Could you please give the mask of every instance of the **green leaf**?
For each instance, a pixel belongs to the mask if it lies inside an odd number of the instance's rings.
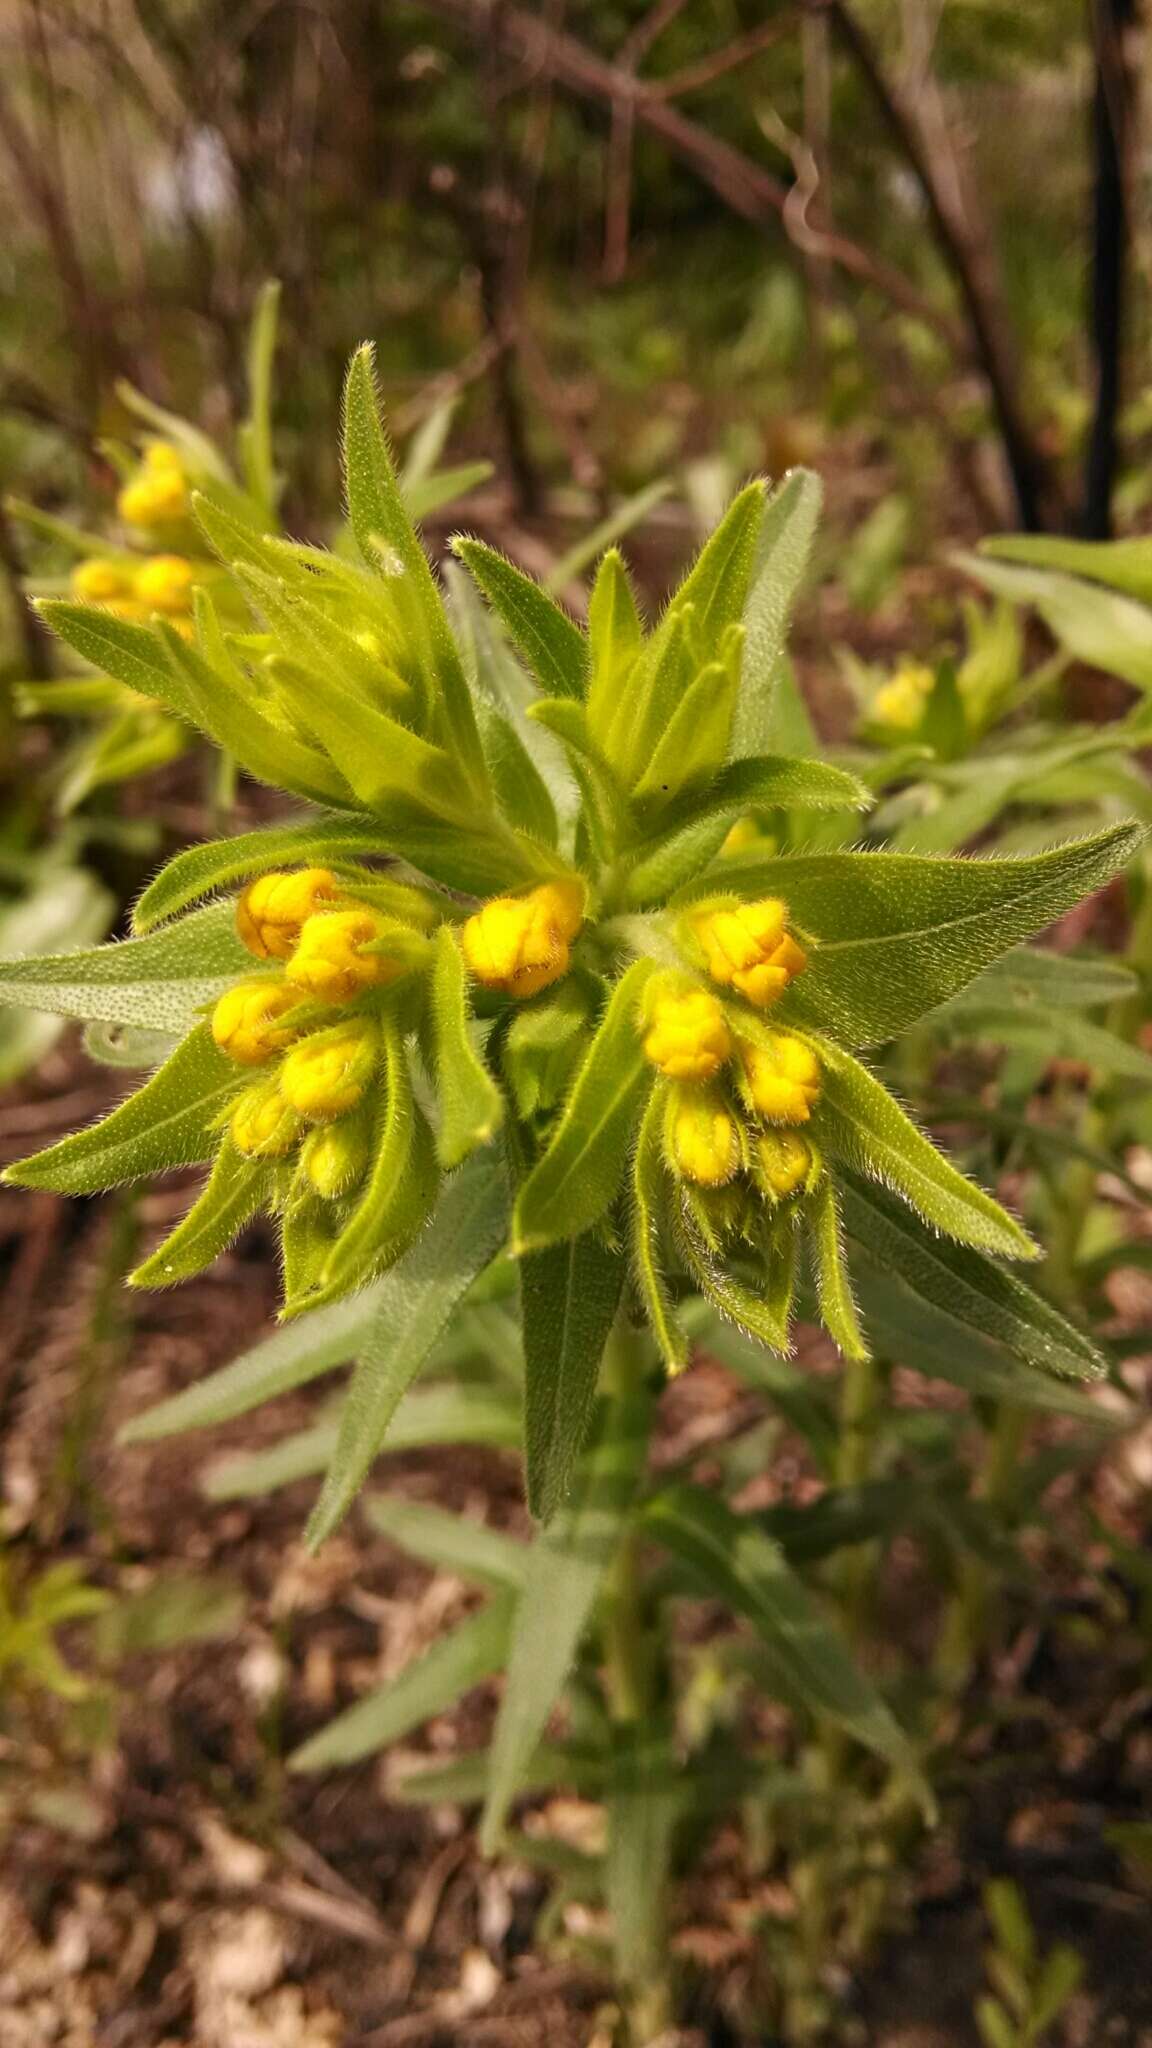
[[[958,1241],[1014,1258],[1033,1258],[1040,1254],[1027,1234],[994,1199],[961,1174],[912,1122],[885,1087],[850,1055],[826,1042],[813,1042],[822,1066],[822,1092],[816,1119],[817,1137],[834,1157],[894,1191],[932,1225]]]
[[[1013,566],[962,553],[952,558],[983,586],[1019,604],[1034,606],[1060,644],[1075,658],[1123,678],[1141,691],[1152,691],[1152,609],[1118,593],[1053,570]]]
[[[321,752],[261,714],[257,693],[208,661],[199,649],[186,643],[170,625],[160,622],[155,630],[167,650],[171,664],[188,696],[193,722],[233,756],[256,779],[319,803],[339,804],[349,802],[349,784]]]
[[[457,537],[451,544],[503,624],[545,697],[583,698],[587,660],[585,637],[573,620],[540,585],[495,550],[476,539]]]
[[[502,1163],[478,1157],[450,1181],[423,1236],[391,1271],[378,1297],[372,1328],[359,1354],[342,1411],[339,1436],[322,1492],[308,1526],[307,1539],[314,1549],[330,1535],[345,1515],[380,1449],[401,1398],[426,1361],[477,1274],[488,1264],[503,1242],[506,1218]]]
[[[241,1156],[227,1138],[220,1148],[207,1183],[182,1219],[153,1254],[128,1277],[131,1285],[143,1288],[167,1286],[197,1274],[213,1263],[260,1210],[269,1191],[270,1179],[266,1163]]]
[[[672,486],[667,480],[658,480],[642,487],[615,506],[604,519],[580,535],[570,548],[553,563],[545,582],[545,589],[559,592],[583,573],[590,564],[616,541],[640,524],[654,507],[669,496]]]
[[[647,1452],[651,1405],[646,1393],[638,1392],[604,1402],[592,1442],[582,1458],[569,1502],[540,1535],[531,1550],[524,1592],[518,1605],[504,1691],[494,1733],[481,1841],[482,1854],[496,1852],[510,1805],[525,1782],[552,1709],[560,1695],[594,1605],[631,1515]]]
[[[981,556],[1028,566],[1059,570],[1097,582],[1152,604],[1152,544],[1146,536],[1107,542],[1083,541],[1052,535],[989,536],[980,543]]]
[[[476,1051],[471,1034],[467,979],[458,941],[451,929],[442,925],[436,934],[432,989],[432,1004],[436,1083],[441,1115],[437,1152],[443,1168],[451,1169],[476,1148],[491,1142],[503,1118],[503,1097]]]
[[[759,755],[771,750],[773,743],[771,724],[774,697],[793,607],[808,561],[822,503],[822,483],[814,473],[801,469],[790,472],[769,498],[764,510],[751,582],[742,616],[746,634],[741,693],[736,715],[733,749],[737,755]]]
[[[697,799],[679,801],[666,833],[645,840],[629,851],[628,860],[635,863],[628,881],[627,900],[636,907],[662,902],[715,858],[732,823],[750,809],[863,809],[872,801],[867,789],[852,775],[827,763],[779,756],[748,757],[726,765]]]
[[[387,1495],[374,1495],[364,1500],[364,1516],[374,1529],[429,1567],[496,1588],[522,1589],[530,1551],[525,1542],[472,1517],[454,1513],[414,1500]]]
[[[825,1179],[809,1202],[806,1211],[815,1263],[818,1301],[821,1320],[846,1359],[867,1358],[868,1350],[860,1327],[845,1258],[839,1200],[833,1183]]]
[[[755,479],[737,494],[672,597],[671,606],[693,605],[696,625],[705,644],[714,642],[726,626],[741,621],[759,547],[765,513],[765,486]]]
[[[773,1017],[811,1021],[855,1046],[879,1043],[901,1031],[959,991],[995,959],[1042,928],[1123,869],[1144,838],[1143,827],[1126,823],[1027,859],[950,859],[876,853],[834,853],[762,859],[734,857],[724,864],[725,886],[745,898],[778,894],[788,904],[795,927],[815,940],[806,971],[789,989]],[[712,882],[693,884],[687,895],[705,893]]]
[[[687,1364],[689,1350],[687,1337],[677,1318],[661,1265],[662,1238],[670,1205],[670,1180],[663,1153],[662,1132],[665,1113],[665,1090],[656,1087],[649,1100],[634,1153],[631,1213],[631,1239],[634,1275],[647,1320],[668,1371],[675,1374]]]
[[[147,1083],[96,1125],[68,1137],[8,1169],[4,1177],[21,1185],[72,1194],[92,1193],[174,1168],[201,1163],[214,1155],[220,1143],[217,1119],[242,1079],[237,1069],[216,1047],[207,1026],[201,1025],[186,1039]]]
[[[1129,969],[1113,959],[1069,955],[1019,946],[985,969],[967,988],[932,1015],[942,1022],[989,1007],[1029,1009],[1046,1018],[1052,1008],[1093,1008],[1124,1000],[1138,990],[1138,981]]]
[[[549,846],[555,846],[558,838],[558,821],[549,788],[512,721],[498,711],[481,694],[478,710],[482,742],[494,789],[501,807],[509,821]]]
[[[194,724],[200,723],[195,701],[167,658],[163,644],[152,627],[121,620],[102,607],[65,600],[37,600],[35,608],[49,628],[94,667],[116,679],[141,696],[157,700]]]
[[[632,1133],[652,1076],[641,1047],[637,1007],[652,964],[643,960],[634,963],[617,984],[549,1145],[521,1188],[516,1204],[513,1232],[516,1255],[580,1234],[595,1224],[609,1207],[619,1187]]]
[[[247,489],[268,524],[274,519],[277,492],[272,435],[272,383],[281,290],[279,280],[270,280],[260,288],[249,331],[247,355],[248,410],[237,436]]]
[[[757,1291],[725,1263],[714,1258],[687,1203],[682,1199],[673,1217],[676,1240],[689,1272],[708,1303],[747,1336],[773,1350],[785,1353],[790,1349],[790,1321],[795,1278],[795,1246],[790,1219],[785,1219],[790,1235],[777,1238],[777,1257],[772,1260]]]
[[[217,1371],[132,1418],[120,1431],[118,1441],[125,1444],[155,1440],[215,1425],[247,1413],[280,1394],[303,1385],[356,1357],[373,1327],[379,1296],[388,1281],[382,1280],[354,1296],[315,1311],[281,1329]]]
[[[294,824],[279,825],[188,848],[174,856],[146,888],[133,910],[133,930],[144,934],[206,896],[277,868],[304,865],[349,866],[358,856],[381,852],[381,828],[375,821],[319,817]]]
[[[607,732],[629,675],[643,644],[643,628],[622,556],[615,547],[605,554],[600,564],[590,598],[588,625],[590,677],[588,689],[588,727],[599,745]]]
[[[512,1451],[519,1447],[521,1430],[518,1400],[510,1391],[464,1384],[416,1388],[399,1403],[383,1451],[391,1455],[432,1446],[471,1444]],[[339,1435],[339,1423],[333,1419],[292,1435],[262,1452],[222,1459],[208,1472],[202,1485],[206,1497],[217,1501],[259,1495],[326,1470],[333,1456]]]
[[[528,1255],[521,1264],[525,1377],[525,1478],[529,1509],[538,1520],[549,1523],[566,1496],[587,1434],[596,1392],[601,1359],[620,1300],[624,1275],[623,1260],[590,1231],[565,1243]]]
[[[704,1591],[751,1621],[765,1643],[791,1698],[839,1723],[856,1739],[918,1785],[923,1799],[928,1800],[907,1737],[867,1678],[855,1664],[847,1645],[812,1605],[803,1586],[758,1523],[729,1509],[723,1501],[701,1488],[677,1484],[660,1492],[644,1509],[644,1526],[690,1569]]]
[[[494,1600],[437,1642],[388,1683],[372,1691],[291,1754],[288,1768],[299,1773],[345,1766],[392,1745],[417,1726],[455,1704],[466,1693],[500,1669],[506,1654],[513,1610],[510,1599]]]
[[[159,934],[72,953],[0,961],[0,1003],[25,1006],[85,1020],[128,1024],[179,1036],[192,1028],[203,1009],[236,980],[260,971],[235,934],[231,905],[211,905]]]
[[[1139,1046],[1072,1013],[1029,1014],[1023,1010],[974,1005],[963,1013],[961,1032],[966,1041],[985,1039],[1007,1047],[1033,1053],[1042,1067],[1059,1058],[1083,1063],[1102,1074],[1121,1077],[1144,1087],[1152,1085],[1152,1057]]]
[[[627,1984],[642,1987],[658,1981],[663,1962],[672,1853],[676,1823],[692,1796],[681,1767],[677,1774],[670,1742],[642,1727],[629,1727],[616,1738],[607,1797],[608,1837],[604,1886],[613,1924],[613,1949],[617,1975]]]
[[[107,931],[116,907],[112,895],[85,869],[60,865],[51,860],[39,860],[25,877],[26,892],[0,910],[0,948],[5,954],[50,953],[59,943],[84,943],[97,940]],[[37,1063],[49,1051],[63,1027],[54,1017],[22,1009],[0,1014],[0,1087],[5,1087]]]
[[[853,1248],[853,1271],[866,1266],[889,1277],[900,1292],[916,1296],[948,1321],[946,1328],[932,1322],[944,1343],[960,1356],[982,1338],[1028,1366],[1065,1378],[1098,1379],[1105,1370],[1104,1360],[1089,1339],[1025,1283],[977,1251],[950,1243],[924,1227],[888,1192],[851,1179],[842,1186],[845,1223]]]
[[[609,859],[615,847],[627,833],[629,812],[624,790],[611,764],[592,739],[584,706],[567,699],[541,698],[529,706],[528,717],[555,735],[562,743],[569,766],[582,795],[585,817],[595,845],[602,858]]]

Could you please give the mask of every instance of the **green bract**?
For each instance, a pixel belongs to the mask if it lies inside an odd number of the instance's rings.
[[[201,1161],[211,1173],[190,1214],[134,1277],[157,1286],[198,1271],[261,1209],[279,1219],[288,1314],[319,1312],[366,1288],[364,1327],[309,1370],[359,1355],[342,1421],[321,1433],[330,1467],[314,1533],[330,1530],[364,1477],[405,1392],[479,1275],[506,1249],[521,1261],[528,1498],[545,1519],[564,1501],[596,1410],[601,1358],[621,1308],[644,1314],[669,1369],[689,1354],[679,1303],[693,1290],[756,1342],[786,1351],[795,1290],[810,1264],[819,1313],[848,1356],[865,1349],[848,1259],[862,1245],[865,1274],[898,1260],[911,1289],[958,1317],[980,1302],[988,1337],[1056,1370],[1092,1370],[1091,1349],[986,1256],[1030,1257],[1035,1249],[1015,1220],[948,1162],[858,1057],[962,994],[995,961],[1119,871],[1142,835],[1128,823],[1023,860],[802,851],[805,815],[863,809],[868,794],[843,767],[772,751],[784,630],[813,529],[819,488],[804,474],[742,491],[654,625],[643,624],[618,553],[601,560],[584,629],[523,572],[479,541],[461,540],[452,569],[447,602],[418,541],[388,452],[367,348],[352,359],[344,413],[347,504],[362,563],[265,534],[247,497],[194,498],[200,529],[253,614],[237,623],[200,587],[189,634],[69,603],[44,602],[43,616],[84,658],[212,736],[250,773],[299,799],[293,820],[178,855],[144,893],[127,943],[0,965],[0,997],[170,1043],[154,1076],[103,1122],[12,1169],[21,1184],[77,1194]],[[651,1512],[693,1571],[727,1536],[713,1508],[674,1487]],[[729,1560],[749,1606],[784,1597],[765,1557]],[[518,1768],[543,1723],[500,1736]],[[502,1609],[475,1657],[488,1669],[506,1635]],[[293,1383],[291,1346],[269,1364],[271,1387]],[[567,1570],[562,1533],[548,1569]]]

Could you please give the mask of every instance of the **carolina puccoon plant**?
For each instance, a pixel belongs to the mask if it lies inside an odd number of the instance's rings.
[[[242,629],[221,617],[207,582],[195,588],[190,629],[101,612],[101,661],[302,804],[294,819],[177,854],[136,903],[132,938],[91,951],[2,964],[2,999],[85,1018],[155,1073],[104,1120],[11,1169],[19,1184],[78,1194],[201,1162],[209,1176],[188,1213],[132,1279],[162,1287],[203,1269],[261,1211],[281,1234],[286,1327],[264,1350],[145,1418],[140,1435],[233,1413],[353,1358],[342,1407],[311,1441],[328,1467],[309,1533],[318,1544],[344,1516],[392,1429],[415,1428],[416,1375],[487,1315],[515,1332],[527,1500],[543,1530],[531,1548],[450,1516],[372,1504],[373,1517],[486,1585],[492,1597],[435,1651],[400,1702],[346,1716],[299,1753],[301,1768],[363,1755],[501,1667],[508,1675],[491,1750],[450,1794],[485,1798],[484,1843],[497,1847],[517,1795],[558,1780],[603,1799],[608,1834],[598,1869],[638,2040],[667,2014],[667,1880],[706,1820],[739,1805],[749,1781],[715,1720],[681,1711],[666,1609],[687,1590],[749,1621],[788,1702],[912,1787],[919,1761],[899,1721],[758,1519],[646,1456],[656,1393],[699,1341],[756,1361],[800,1402],[803,1379],[786,1361],[796,1309],[821,1320],[854,1374],[869,1366],[856,1285],[891,1276],[907,1309],[994,1350],[1022,1386],[1101,1370],[1091,1343],[1005,1264],[1038,1255],[1022,1225],[937,1149],[866,1062],[1126,864],[1143,833],[1128,822],[1025,858],[978,859],[805,849],[805,820],[858,814],[869,794],[843,766],[780,751],[777,691],[789,612],[817,518],[819,487],[804,471],[741,491],[656,622],[643,621],[618,552],[602,556],[583,627],[525,574],[479,540],[457,539],[444,595],[404,508],[363,349],[352,359],[343,412],[347,506],[361,561],[268,535],[238,507],[194,495],[190,512],[252,610]],[[47,600],[42,615],[71,646],[90,645],[92,607]],[[480,1393],[490,1442],[512,1435],[506,1381]],[[544,1739],[567,1683],[568,1741]]]

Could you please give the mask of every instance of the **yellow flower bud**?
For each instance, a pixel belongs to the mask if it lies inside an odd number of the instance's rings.
[[[183,556],[168,554],[150,557],[135,574],[134,584],[135,596],[146,610],[152,610],[179,615],[187,612],[191,606],[193,582],[192,564]]]
[[[753,1162],[756,1179],[762,1190],[771,1199],[782,1199],[794,1193],[803,1186],[811,1186],[819,1166],[818,1156],[805,1137],[793,1131],[783,1130],[759,1133],[753,1143]]]
[[[523,897],[499,897],[490,900],[464,924],[461,936],[464,954],[473,976],[483,984],[521,998],[531,996],[563,977],[570,964],[570,945],[583,923],[585,892],[581,882],[560,881],[539,886]]]
[[[667,1148],[676,1172],[696,1184],[711,1188],[723,1186],[734,1177],[741,1163],[739,1136],[734,1120],[719,1098],[710,1092],[676,1089],[670,1093],[666,1130]]]
[[[144,452],[144,463],[146,468],[152,471],[165,472],[174,470],[184,472],[185,459],[180,449],[173,444],[161,441],[153,441],[148,444]]]
[[[328,1003],[346,1002],[365,990],[387,984],[407,972],[408,962],[400,957],[363,949],[386,936],[393,924],[370,907],[363,905],[350,909],[317,913],[308,918],[286,968],[287,979],[296,987]]]
[[[360,1182],[367,1167],[369,1151],[367,1134],[359,1120],[349,1120],[313,1130],[306,1139],[301,1154],[301,1169],[313,1192],[326,1200],[335,1200],[349,1192]]]
[[[733,1044],[721,1004],[704,989],[663,990],[658,986],[651,996],[648,1008],[649,1028],[644,1040],[645,1055],[662,1073],[676,1080],[695,1081],[710,1079],[729,1058]]]
[[[791,979],[807,966],[806,954],[786,932],[787,907],[780,899],[768,898],[755,902],[698,912],[690,921],[690,930],[702,950],[709,974],[722,985],[732,987],[758,1007],[767,1007],[781,995]]]
[[[311,1121],[342,1117],[358,1105],[373,1074],[379,1046],[379,1033],[370,1019],[357,1018],[335,1027],[309,1035],[288,1053],[277,1076],[280,1090],[293,1109]]]
[[[299,992],[278,981],[265,980],[240,983],[221,996],[212,1012],[211,1029],[216,1043],[231,1059],[242,1065],[259,1065],[268,1062],[291,1043],[295,1035],[294,1030],[281,1021],[286,1011],[298,1006],[301,1000]]]
[[[133,585],[131,573],[118,562],[106,558],[92,557],[77,564],[71,572],[70,585],[74,597],[82,602],[111,605],[118,600],[130,597]]]
[[[148,530],[180,522],[188,512],[188,487],[182,467],[174,465],[151,465],[137,473],[120,491],[117,501],[118,512],[126,523]]]
[[[720,848],[721,855],[730,857],[758,846],[763,852],[773,848],[776,843],[772,835],[765,830],[755,814],[746,814],[732,825]]]
[[[750,1104],[762,1116],[773,1123],[796,1124],[806,1122],[819,1095],[821,1083],[818,1058],[807,1044],[792,1034],[773,1033],[770,1046],[743,1043],[740,1048],[746,1091]]]
[[[872,718],[877,723],[897,732],[913,731],[919,726],[935,682],[934,672],[925,666],[907,665],[899,670],[893,678],[879,690],[872,704]]]
[[[240,1152],[249,1157],[274,1158],[286,1156],[294,1149],[300,1134],[299,1118],[280,1092],[277,1083],[259,1083],[245,1090],[233,1106],[229,1128],[234,1143]]]
[[[336,877],[325,868],[309,868],[297,871],[270,873],[260,877],[245,889],[237,906],[236,921],[238,934],[246,948],[258,958],[288,959],[296,948],[304,923],[319,909],[335,901],[340,891]]]

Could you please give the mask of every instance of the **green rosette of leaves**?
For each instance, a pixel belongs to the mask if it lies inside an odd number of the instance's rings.
[[[480,1272],[505,1250],[521,1263],[529,1501],[546,1518],[565,1495],[586,1433],[605,1345],[619,1316],[644,1318],[670,1371],[689,1355],[678,1304],[697,1293],[754,1341],[786,1351],[797,1283],[809,1271],[818,1312],[846,1355],[866,1348],[844,1254],[843,1204],[856,1237],[868,1183],[879,1183],[875,1257],[897,1243],[912,1264],[943,1238],[979,1261],[993,1288],[1023,1290],[987,1258],[1030,1259],[1037,1250],[1013,1217],[946,1159],[859,1056],[899,1035],[1125,865],[1142,832],[1126,824],[1026,859],[973,859],[803,850],[803,835],[732,832],[739,822],[863,808],[868,795],[842,767],[773,751],[773,698],[787,620],[814,526],[819,486],[803,472],[740,492],[655,624],[645,625],[615,550],[599,563],[584,629],[534,581],[480,541],[458,540],[444,597],[407,513],[376,404],[371,353],[361,349],[349,369],[343,422],[348,511],[361,562],[266,534],[240,501],[193,495],[190,513],[254,615],[239,628],[220,615],[207,581],[194,590],[191,632],[102,614],[100,663],[301,802],[295,819],[180,853],[144,892],[125,943],[0,966],[2,999],[87,1020],[96,1046],[127,1063],[163,1057],[149,1080],[108,1117],[11,1170],[22,1185],[80,1194],[202,1161],[208,1182],[184,1219],[134,1277],[161,1286],[203,1269],[259,1211],[279,1223],[287,1315],[326,1308],[395,1267],[405,1276],[403,1357],[375,1359],[371,1430],[350,1411],[338,1506],[345,1506],[427,1345],[411,1334],[428,1304],[429,1343]],[[42,614],[63,639],[91,656],[92,608],[48,600]]]

